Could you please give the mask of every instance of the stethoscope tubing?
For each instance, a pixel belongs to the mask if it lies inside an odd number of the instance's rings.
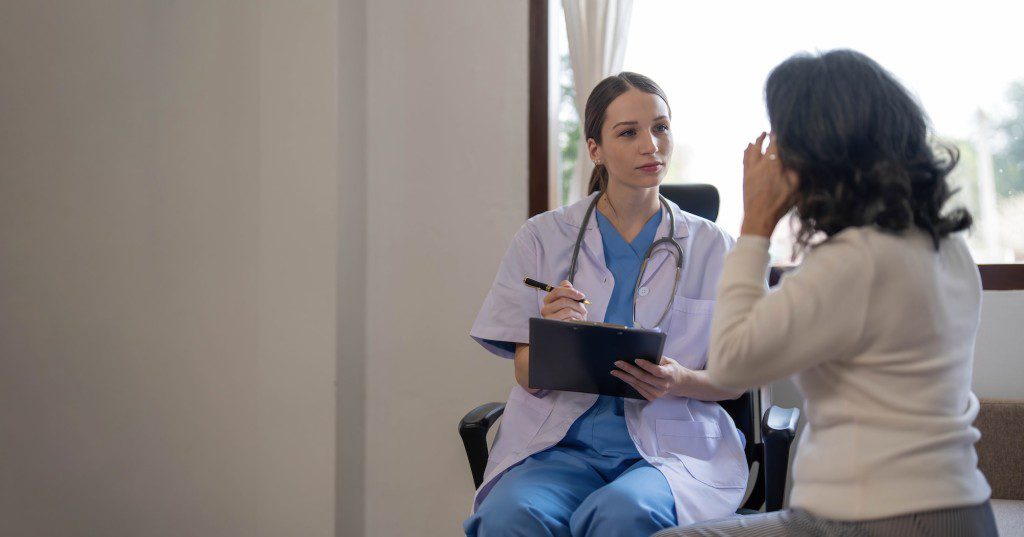
[[[655,329],[660,327],[672,306],[681,276],[684,256],[683,249],[675,239],[675,222],[674,215],[665,197],[659,194],[661,204],[668,214],[670,223],[668,236],[654,241],[646,251],[633,291],[632,310],[633,326],[643,328],[636,320],[636,309],[637,297],[646,266],[652,255],[659,245],[670,244],[676,251],[676,274],[670,299],[656,324],[650,328]],[[589,206],[581,223],[578,235],[574,245],[567,280],[572,284],[577,271],[579,253],[586,229],[602,193],[598,193]]]

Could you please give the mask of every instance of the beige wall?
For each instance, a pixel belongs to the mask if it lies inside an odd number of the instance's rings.
[[[468,331],[510,238],[526,217],[527,2],[427,1],[374,0],[368,3],[368,232],[366,517],[367,535],[456,536],[470,506],[473,486],[455,424],[476,403],[504,399],[513,379],[509,362],[488,356],[469,339]]]
[[[339,144],[340,181],[339,194],[339,306],[338,326],[339,360],[338,364],[337,489],[336,535],[343,537],[364,535],[365,519],[366,396],[366,270],[367,206],[366,155],[367,130],[366,115],[366,17],[365,0],[341,0],[339,14],[339,81],[340,85]]]
[[[0,535],[106,535],[332,535],[334,502],[337,233],[337,4],[333,2],[160,1],[5,2],[0,21],[0,379]]]

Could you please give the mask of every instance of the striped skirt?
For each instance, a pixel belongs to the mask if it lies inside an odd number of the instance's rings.
[[[790,509],[758,515],[736,516],[686,527],[667,529],[656,533],[654,537],[694,537],[745,536],[781,537],[787,536],[824,537],[961,537],[996,537],[998,533],[990,503],[986,502],[980,505],[937,510],[864,521],[837,521],[819,518],[802,509]]]

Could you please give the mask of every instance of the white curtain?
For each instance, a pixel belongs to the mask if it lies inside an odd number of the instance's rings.
[[[576,95],[576,109],[583,129],[585,103],[591,91],[603,78],[621,71],[625,53],[633,0],[562,0]],[[593,165],[588,156],[585,133],[581,132],[579,152],[573,176],[573,183],[570,193],[571,199],[563,201],[569,203],[585,195]]]

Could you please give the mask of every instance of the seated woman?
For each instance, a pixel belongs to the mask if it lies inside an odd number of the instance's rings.
[[[761,151],[764,134],[744,154],[744,220],[737,246],[727,258],[720,284],[707,372],[714,384],[738,390],[795,375],[808,421],[796,452],[790,510],[664,531],[657,536],[757,535],[874,536],[996,536],[987,482],[977,468],[975,419],[980,405],[970,389],[974,346],[979,320],[981,290],[978,270],[960,232],[972,223],[966,210],[941,211],[951,195],[945,179],[956,163],[956,153],[940,161],[929,146],[924,113],[903,87],[878,64],[858,52],[839,50],[817,56],[797,55],[778,66],[767,79],[766,98],[773,137],[765,155]],[[809,250],[800,267],[770,293],[765,289],[769,238],[779,219],[794,206],[800,222],[798,243]]]
[[[714,293],[723,259],[734,241],[713,223],[685,212],[658,194],[673,150],[670,109],[663,91],[651,80],[635,73],[624,73],[602,80],[587,99],[584,123],[590,158],[596,163],[588,197],[574,204],[538,215],[527,222],[514,237],[470,334],[498,357],[514,358],[516,378],[470,518],[463,523],[466,535],[494,536],[583,535],[611,536],[648,534],[664,528],[723,516],[737,510],[745,490],[748,474],[740,437],[729,415],[714,401],[738,397],[743,391],[711,387],[704,373]],[[562,391],[537,392],[529,387],[528,319],[541,316],[560,320],[577,319],[661,329],[668,335],[662,362],[622,363],[614,374],[642,394],[645,401]],[[522,284],[524,277],[562,284],[546,295]],[[586,295],[590,310],[578,301]],[[676,271],[679,253],[684,269]]]

